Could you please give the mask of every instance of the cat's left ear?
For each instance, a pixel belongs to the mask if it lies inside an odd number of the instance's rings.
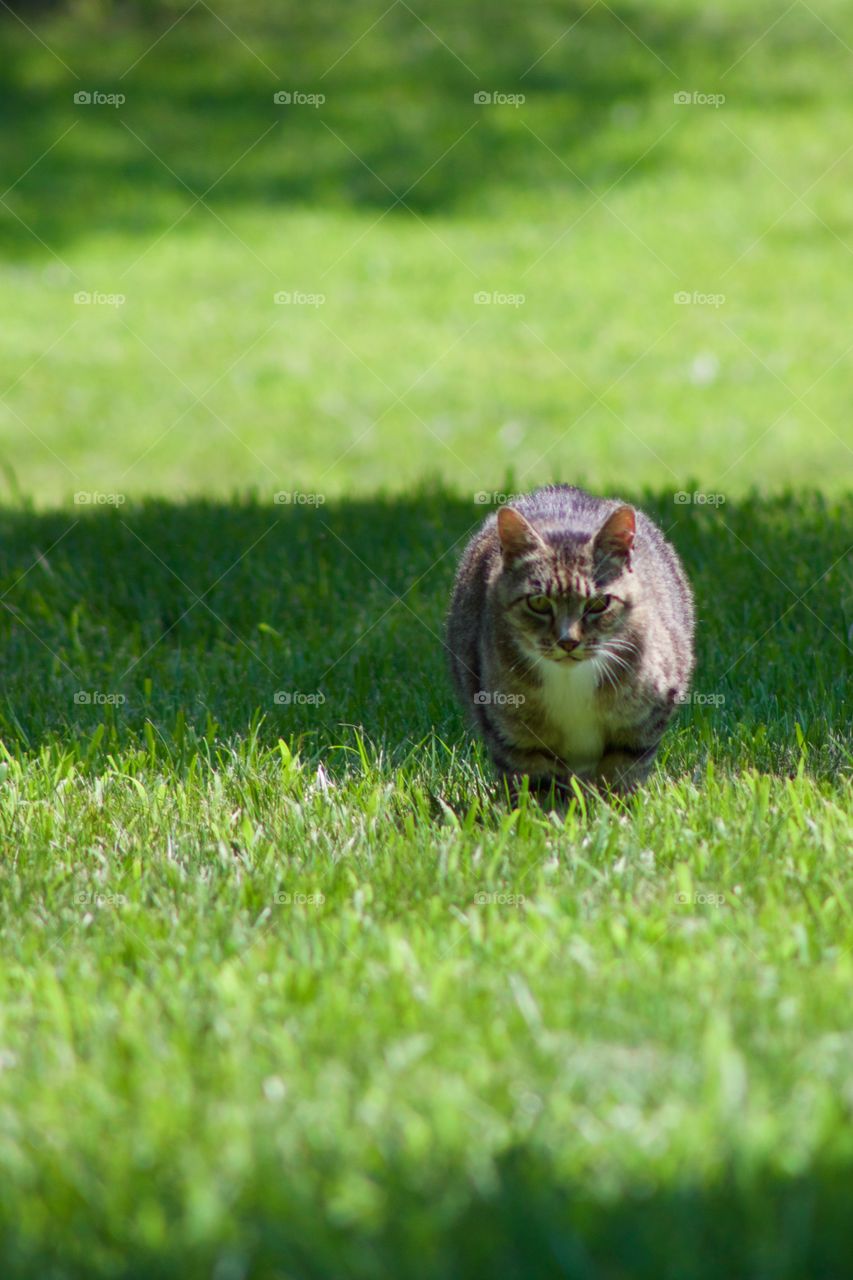
[[[593,547],[593,560],[597,579],[605,581],[614,577],[623,570],[632,571],[631,558],[636,529],[635,512],[630,506],[625,505],[616,509],[607,519],[597,535]]]

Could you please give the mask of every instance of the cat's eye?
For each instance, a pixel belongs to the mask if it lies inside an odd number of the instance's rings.
[[[527,607],[534,613],[540,615],[545,615],[551,612],[551,601],[549,596],[541,595],[531,595],[527,597]]]
[[[604,612],[609,606],[611,599],[611,595],[605,595],[591,599],[584,610],[585,614],[599,614]]]

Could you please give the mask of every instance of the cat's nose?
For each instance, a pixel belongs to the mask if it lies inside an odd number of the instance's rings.
[[[568,636],[564,636],[557,641],[558,646],[566,652],[569,653],[576,649],[581,642]]]

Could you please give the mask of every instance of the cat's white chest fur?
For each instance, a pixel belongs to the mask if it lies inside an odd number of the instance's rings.
[[[548,745],[555,749],[570,766],[580,773],[594,768],[604,752],[604,728],[596,701],[597,675],[594,663],[566,661],[561,663],[543,661],[538,664],[538,672],[542,679],[540,696],[551,730]]]

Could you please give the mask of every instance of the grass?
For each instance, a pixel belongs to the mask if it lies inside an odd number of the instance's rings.
[[[319,16],[226,14],[250,51],[199,8],[147,51],[168,23],[140,29],[123,16],[95,23],[56,20],[41,33],[75,75],[10,19],[4,30],[9,73],[3,106],[21,124],[0,142],[10,183],[0,233],[9,261],[0,275],[0,298],[17,320],[2,349],[0,446],[14,490],[56,503],[81,490],[230,496],[236,488],[307,488],[338,496],[415,484],[427,471],[464,492],[492,489],[511,467],[526,486],[567,474],[601,488],[621,479],[680,490],[699,462],[706,487],[742,494],[753,484],[842,486],[847,467],[846,277],[850,160],[838,143],[849,123],[848,54],[826,23],[845,36],[844,10],[824,4],[818,18],[801,3],[766,36],[775,6],[743,16],[734,5],[660,4],[611,12],[600,4],[565,39],[566,9],[544,5],[533,19],[499,3],[466,22],[449,3],[436,6],[430,22],[470,68],[470,72],[399,3],[349,54],[345,50],[382,10],[330,2]],[[326,94],[322,107],[276,107],[272,94],[283,86]],[[79,87],[126,94],[120,108],[74,105]],[[526,96],[522,107],[474,104],[482,87]],[[674,104],[674,92],[724,93],[724,107]],[[79,291],[125,297],[122,306],[74,304]],[[280,291],[325,298],[321,305],[274,304]],[[518,306],[473,301],[481,293],[525,298]],[[674,302],[677,293],[725,298],[722,304]],[[490,39],[487,13],[507,34],[506,43]]]
[[[836,1280],[846,1273],[852,1158],[849,998],[853,967],[848,649],[852,611],[845,315],[851,204],[841,137],[850,117],[842,7],[798,5],[765,36],[777,10],[661,3],[637,8],[597,6],[526,75],[571,20],[564,9],[423,12],[478,80],[400,4],[326,76],[322,74],[382,10],[218,9],[270,69],[199,8],[146,53],[179,10],[47,12],[33,20],[43,44],[6,19],[7,102],[23,123],[0,141],[12,187],[0,225],[0,292],[16,323],[2,335],[0,590],[4,681],[0,706],[0,1267],[4,1276],[327,1280],[567,1277],[580,1280]],[[527,801],[508,811],[450,693],[440,633],[457,555],[494,496],[553,479],[584,482],[641,504],[666,528],[691,574],[700,615],[697,680],[648,787],[628,805],[578,800],[558,814]],[[325,107],[277,117],[270,90],[323,82]],[[173,229],[193,199],[140,139],[201,193],[271,124],[270,133]],[[73,90],[123,85],[121,109],[73,108]],[[525,107],[474,109],[472,86],[527,94]],[[726,92],[724,108],[675,107],[672,90]],[[400,207],[341,140],[400,194],[460,137]],[[122,307],[75,305],[79,289],[126,294]],[[274,304],[275,290],[323,293],[319,306]],[[478,290],[525,294],[519,307],[473,302]],[[726,296],[719,306],[674,303],[680,290]],[[679,490],[724,501],[676,502]]]

